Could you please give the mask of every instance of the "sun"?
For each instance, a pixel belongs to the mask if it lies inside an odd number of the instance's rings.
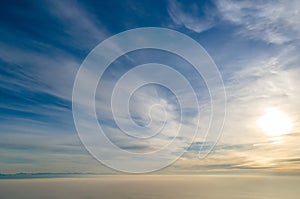
[[[272,136],[280,136],[286,134],[291,130],[292,126],[292,122],[289,116],[287,115],[283,112],[275,108],[269,108],[263,116],[259,118],[258,123],[261,128],[267,135]]]

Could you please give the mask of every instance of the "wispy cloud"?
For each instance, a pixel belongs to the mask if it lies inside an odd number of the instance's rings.
[[[198,33],[202,32],[211,28],[215,25],[214,18],[215,18],[214,13],[211,7],[205,7],[201,10],[197,4],[193,4],[189,6],[187,6],[176,1],[176,0],[172,1],[170,0],[169,3],[168,12],[173,22],[176,26],[182,26],[190,30],[194,31]]]
[[[210,156],[204,160],[197,159],[198,150],[203,146],[203,150],[211,148],[210,142],[205,142],[202,135],[197,138],[187,154],[171,168],[172,172],[187,171],[265,170],[280,171],[296,171],[299,166],[299,147],[300,117],[298,108],[300,104],[299,75],[299,37],[300,33],[298,1],[254,1],[217,0],[210,4],[195,3],[191,4],[177,1],[168,1],[167,14],[155,18],[171,19],[173,25],[168,26],[178,28],[188,34],[192,32],[200,33],[209,30],[228,41],[221,45],[211,45],[210,41],[215,42],[216,37],[206,37],[208,48],[218,63],[224,78],[228,97],[228,110],[227,119],[222,138]],[[22,20],[26,26],[2,24],[0,33],[1,39],[0,56],[1,60],[0,79],[1,112],[0,117],[0,152],[0,172],[65,171],[73,170],[90,171],[107,171],[97,164],[84,150],[77,137],[72,118],[71,105],[72,87],[76,73],[85,55],[102,40],[111,34],[106,25],[95,13],[90,13],[82,2],[72,1],[47,1],[46,4],[32,4],[42,18],[38,18],[30,9],[22,9],[22,12],[14,12],[14,18]],[[112,70],[108,70],[104,79],[97,88],[96,101],[99,122],[104,124],[111,140],[122,149],[134,152],[143,152],[158,149],[173,138],[178,125],[183,125],[187,132],[177,139],[183,141],[194,131],[196,117],[193,105],[187,108],[186,120],[181,123],[177,119],[178,108],[172,95],[155,86],[139,90],[139,94],[132,97],[131,112],[134,122],[144,126],[153,119],[152,130],[158,128],[164,120],[163,106],[170,119],[163,136],[155,139],[150,143],[126,138],[113,121],[110,106],[110,95],[116,81],[131,66],[148,62],[156,56],[162,58],[155,61],[174,67],[189,78],[192,86],[196,89],[201,108],[201,132],[205,133],[205,128],[209,121],[209,93],[205,92],[205,83],[194,75],[195,71],[189,69],[190,65],[174,57],[166,56],[161,52],[130,55],[114,64]],[[255,122],[267,106],[274,106],[286,112],[293,119],[293,130],[279,140],[273,140],[262,133]],[[89,91],[92,80],[98,78],[93,71],[89,71],[84,79],[83,90]],[[81,103],[84,112],[91,104],[83,99]],[[189,104],[190,93],[183,89],[182,94]],[[123,99],[117,99],[117,110],[124,106]],[[156,103],[161,106],[149,113],[149,108]],[[88,130],[97,131],[91,127],[88,115],[86,124]],[[118,52],[122,50],[112,43],[111,48]],[[115,158],[111,152],[107,151],[107,158]],[[128,92],[125,85],[121,86],[124,92]],[[125,115],[119,114],[119,119],[125,119]],[[129,125],[128,120],[123,120],[125,125]],[[226,29],[226,34],[220,31]],[[160,72],[161,76],[168,76]]]
[[[179,26],[183,26],[188,29],[199,33],[209,29],[223,22],[232,24],[232,25],[236,26],[236,34],[251,39],[259,40],[275,44],[282,44],[299,39],[300,25],[298,19],[300,16],[299,11],[300,5],[298,1],[294,0],[288,3],[279,0],[273,1],[258,1],[216,0],[209,5],[203,4],[201,7],[197,4],[180,3],[176,1],[169,1],[168,13],[175,25]]]
[[[73,46],[79,48],[80,50],[85,49],[91,50],[94,46],[109,35],[109,33],[100,20],[97,19],[96,16],[84,9],[84,4],[80,4],[79,2],[72,0],[68,0],[66,1],[48,1],[49,9],[50,14],[56,18],[57,22],[63,26],[63,30],[67,37],[65,37],[67,42]]]
[[[227,0],[223,1],[221,0],[217,0],[216,3],[221,19],[222,19],[240,27],[238,33],[239,34],[246,37],[265,41],[271,43],[277,44],[281,44],[292,41],[296,39],[299,39],[300,25],[299,21],[297,20],[300,16],[299,10],[300,6],[299,1],[294,0],[287,2],[278,0],[274,1],[245,1]]]
[[[28,9],[23,9],[24,12],[13,13],[15,20],[30,21],[33,11],[42,12],[42,17],[22,29],[18,27],[17,23],[12,25],[2,24],[0,33],[3,38],[0,43],[1,72],[0,77],[1,101],[0,105],[1,113],[1,122],[0,133],[2,143],[0,148],[1,152],[0,172],[13,172],[24,171],[31,172],[48,170],[49,171],[57,171],[61,169],[67,171],[76,164],[81,164],[79,158],[84,162],[94,162],[82,146],[77,136],[72,119],[71,104],[73,82],[77,71],[82,61],[82,52],[86,53],[100,41],[106,37],[108,33],[100,22],[83,9],[83,6],[71,1],[62,2],[56,1],[50,1],[45,4],[32,3]],[[82,166],[91,169],[91,166]]]

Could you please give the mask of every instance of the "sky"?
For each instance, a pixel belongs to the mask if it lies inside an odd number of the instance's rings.
[[[177,137],[178,143],[175,147],[184,148],[181,144],[188,140],[195,129],[197,118],[200,122],[200,131],[187,150],[177,161],[157,173],[224,173],[228,172],[241,173],[285,173],[294,174],[300,172],[300,94],[299,65],[300,5],[299,1],[237,1],[233,0],[195,1],[136,1],[132,0],[116,1],[46,1],[1,1],[0,10],[0,173],[12,173],[27,172],[32,173],[45,172],[62,173],[66,172],[101,173],[118,173],[95,160],[85,148],[80,140],[74,123],[72,109],[72,93],[76,75],[81,65],[88,55],[98,44],[114,35],[130,29],[146,27],[155,27],[166,28],[181,32],[199,43],[211,57],[218,68],[223,81],[226,94],[226,116],[221,137],[213,125],[212,132],[206,138],[205,133],[209,124],[211,105],[210,96],[204,80],[195,71],[187,61],[171,53],[155,49],[147,49],[130,52],[114,61],[105,72],[96,90],[96,114],[108,137],[121,149],[133,152],[145,153],[158,149],[170,141],[175,135],[177,126],[181,125],[185,129],[184,136]],[[168,117],[162,136],[155,137],[150,141],[141,139],[134,140],[121,133],[116,122],[116,117],[125,128],[130,127],[128,120],[124,120],[123,98],[115,98],[114,102],[117,113],[113,115],[110,107],[112,91],[118,80],[128,71],[138,65],[155,62],[171,66],[185,76],[196,94],[196,98],[200,105],[199,115],[195,106],[186,106],[183,112],[183,120],[179,120],[180,113],[178,99],[171,91],[159,85],[151,84],[140,88],[131,96],[130,113],[135,123],[143,127],[148,127],[150,131],[132,132],[147,137],[152,130],[157,130]],[[86,72],[81,90],[88,91],[96,73],[92,70]],[[153,74],[166,81],[176,83],[172,76],[156,69]],[[222,110],[215,107],[215,120],[223,123]],[[128,80],[125,84],[118,85],[120,90],[128,93],[128,86],[136,83]],[[82,107],[82,116],[90,105],[84,98],[78,104]],[[108,149],[105,158],[115,160],[122,160]],[[186,100],[192,99],[191,92],[184,90],[180,95]],[[200,148],[210,154],[200,160],[198,155]],[[146,80],[149,73],[144,73],[133,80]],[[284,124],[289,126],[288,130],[274,133],[279,128],[285,128]],[[263,116],[271,118],[259,125],[260,120]],[[90,127],[89,116],[83,126]],[[204,72],[210,72],[212,68],[207,68]],[[98,143],[102,151],[102,140]],[[174,158],[170,156],[158,158]],[[83,91],[82,96],[88,95]]]

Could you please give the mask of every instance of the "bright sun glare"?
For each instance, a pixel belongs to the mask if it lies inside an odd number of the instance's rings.
[[[266,113],[260,119],[259,117],[258,123],[261,128],[267,135],[272,136],[280,136],[287,133],[291,130],[292,126],[292,122],[289,116],[287,115],[283,112],[274,108],[271,108],[266,111]]]

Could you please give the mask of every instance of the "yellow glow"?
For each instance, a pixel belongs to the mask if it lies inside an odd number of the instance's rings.
[[[259,124],[261,128],[267,135],[272,136],[279,136],[287,133],[291,130],[292,126],[292,122],[290,118],[283,112],[274,108],[271,108],[266,111],[266,112],[258,121]]]

